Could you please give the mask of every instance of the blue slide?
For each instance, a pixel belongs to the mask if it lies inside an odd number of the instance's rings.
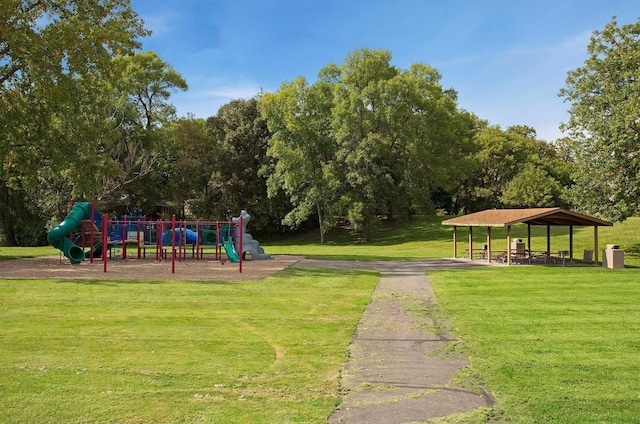
[[[173,233],[174,235],[175,245],[195,244],[198,240],[198,236],[196,232],[186,228],[177,228],[174,233],[172,229],[167,231],[162,234],[162,244],[166,246],[171,245],[171,239]]]

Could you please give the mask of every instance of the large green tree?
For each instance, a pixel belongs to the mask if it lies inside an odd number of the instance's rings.
[[[569,132],[573,141],[572,149],[575,160],[575,186],[573,201],[585,211],[619,221],[638,213],[640,205],[640,18],[636,23],[619,26],[615,17],[600,31],[595,31],[587,48],[589,56],[583,66],[569,72],[565,88],[560,91],[560,96],[570,103],[570,119],[564,126]]]
[[[270,231],[280,227],[280,220],[283,214],[276,201],[269,200],[267,193],[267,177],[260,172],[270,161],[266,154],[270,135],[266,120],[261,113],[259,100],[255,98],[247,100],[234,100],[222,106],[216,115],[207,119],[207,127],[216,141],[216,153],[214,170],[209,176],[206,203],[208,214],[217,219],[228,219],[237,215],[245,208],[251,215],[251,227],[253,232]]]
[[[559,206],[561,191],[561,187],[558,181],[541,168],[528,163],[524,167],[513,179],[506,184],[499,199],[505,206],[519,208],[554,207]]]
[[[407,71],[391,66],[391,55],[388,51],[363,49],[349,54],[340,68],[330,64],[327,70],[335,73],[334,101],[331,124],[338,147],[336,155],[339,170],[346,184],[343,200],[350,221],[364,232],[365,240],[369,240],[379,216],[407,218],[412,212],[429,210],[431,193],[439,187],[448,187],[461,171],[460,161],[470,147],[475,123],[472,115],[458,110],[455,91],[443,89],[439,81],[442,76],[434,69],[421,63],[413,64]]]
[[[175,117],[175,107],[167,101],[175,90],[186,91],[188,87],[187,83],[180,74],[154,52],[148,51],[114,58],[114,67],[116,74],[116,90],[125,99],[129,98],[129,103],[135,105],[137,112],[137,125],[145,129],[154,129]]]
[[[36,189],[48,175],[42,168],[46,164],[50,175],[57,174],[56,187],[66,190],[70,184],[82,186],[93,178],[79,175],[69,164],[89,172],[100,165],[101,142],[95,137],[102,127],[93,125],[94,105],[100,103],[100,89],[111,74],[113,56],[125,54],[140,46],[138,39],[146,34],[142,22],[131,8],[129,0],[8,0],[0,3],[0,203],[0,211],[7,244],[16,244],[16,231],[21,223],[36,216]]]
[[[110,138],[104,142],[104,154],[100,158],[109,165],[105,172],[95,172],[97,187],[92,194],[99,200],[126,198],[135,204],[137,186],[135,182],[145,179],[155,168],[161,151],[162,137],[170,139],[175,135],[169,132],[161,130],[163,125],[175,120],[175,108],[168,100],[174,91],[186,91],[188,87],[182,76],[153,52],[144,52],[121,56],[116,56],[113,60],[113,73],[115,78],[105,89],[100,96],[105,105],[98,113],[104,127],[108,129],[104,134],[111,134]]]
[[[332,100],[332,83],[322,78],[315,84],[309,85],[303,77],[298,77],[295,81],[283,84],[276,94],[266,93],[262,99],[262,112],[268,121],[269,129],[273,134],[269,141],[268,155],[275,161],[262,171],[268,174],[268,192],[270,197],[277,197],[283,190],[291,201],[293,208],[286,216],[283,222],[292,227],[298,226],[315,214],[318,220],[320,231],[320,242],[325,243],[325,234],[335,223],[340,183],[332,169],[335,164],[335,157],[337,145],[331,134],[330,123]]]
[[[183,118],[164,126],[160,131],[159,154],[153,173],[147,178],[134,185],[131,190],[139,198],[145,197],[146,202],[138,202],[148,210],[151,210],[151,204],[161,200],[169,202],[174,206],[172,213],[176,213],[180,219],[191,218],[186,212],[195,213],[198,218],[211,219],[217,218],[210,215],[210,208],[205,208],[205,200],[209,191],[208,184],[211,175],[215,172],[218,147],[204,119],[192,118]],[[145,183],[145,188],[139,185]]]
[[[311,86],[302,78],[282,85],[278,93],[264,95],[265,113],[274,133],[268,152],[276,161],[270,180],[271,187],[282,186],[295,207],[287,217],[290,223],[298,223],[315,212],[320,222],[322,242],[326,230],[339,217],[346,217],[356,229],[362,231],[366,241],[371,239],[372,232],[381,217],[406,219],[416,212],[432,211],[431,193],[452,186],[455,181],[468,173],[468,166],[462,164],[468,156],[477,120],[472,114],[458,110],[456,92],[442,89],[439,72],[429,66],[418,63],[405,70],[397,68],[391,64],[391,54],[384,50],[358,49],[346,57],[342,65],[330,64],[320,71],[318,81]]]
[[[452,213],[463,211],[467,213],[485,209],[503,207],[520,207],[563,206],[563,187],[570,185],[569,171],[556,145],[537,139],[536,131],[531,127],[523,125],[516,125],[503,130],[497,126],[487,126],[478,131],[474,139],[476,150],[470,159],[473,172],[468,178],[462,180],[457,188],[452,191],[455,203]]]

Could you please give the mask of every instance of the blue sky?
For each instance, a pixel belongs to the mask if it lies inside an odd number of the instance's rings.
[[[282,83],[303,75],[312,83],[321,69],[330,63],[341,64],[346,56],[357,48],[387,49],[392,53],[392,65],[404,69],[417,62],[431,65],[442,74],[442,86],[458,90],[459,106],[502,128],[520,124],[535,127],[539,138],[552,141],[563,135],[557,126],[568,119],[568,106],[556,93],[565,86],[567,71],[580,67],[586,58],[586,49],[593,30],[602,30],[615,14],[619,24],[635,23],[640,16],[640,2],[634,0],[296,0],[131,0],[134,7],[154,34],[143,40],[143,50],[152,50],[184,76],[190,87],[188,93],[175,93],[171,100],[181,117],[190,114],[204,118],[215,115],[220,106],[234,99],[252,97],[260,91],[276,91]]]

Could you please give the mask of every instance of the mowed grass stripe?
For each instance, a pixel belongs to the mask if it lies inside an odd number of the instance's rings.
[[[339,372],[348,355],[348,347],[354,330],[377,282],[377,273],[321,270],[287,269],[265,280],[232,283],[142,282],[39,280],[0,280],[0,358],[0,422],[198,422],[324,422],[339,401]]]
[[[472,365],[499,400],[498,412],[510,422],[523,423],[551,422],[558,423],[622,423],[637,422],[640,415],[640,338],[640,288],[637,269],[613,270],[586,268],[513,267],[458,271],[454,270],[431,273],[430,277],[441,308],[452,318],[456,333],[461,336],[463,350],[471,357]]]

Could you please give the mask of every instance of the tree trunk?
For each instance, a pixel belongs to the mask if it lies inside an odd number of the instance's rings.
[[[13,214],[11,203],[11,195],[10,190],[4,183],[0,183],[0,219],[2,223],[2,229],[4,233],[4,244],[7,246],[17,246],[17,241],[15,231],[15,218]]]
[[[325,244],[325,232],[324,225],[323,212],[321,207],[320,204],[317,204],[317,211],[319,224],[320,232],[320,244]]]
[[[16,246],[18,245],[14,229],[10,226],[6,226],[2,229],[4,229],[5,241],[4,240],[5,246]]]
[[[375,223],[375,216],[369,216],[365,218],[363,231],[364,229],[364,241],[365,243],[369,243],[372,241],[373,237],[373,231],[375,226],[374,221]]]

